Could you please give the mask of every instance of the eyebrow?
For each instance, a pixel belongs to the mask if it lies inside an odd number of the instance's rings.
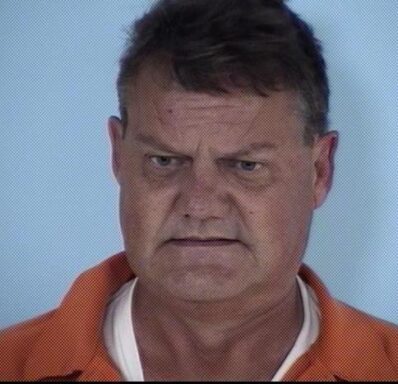
[[[272,144],[268,142],[255,142],[257,143],[252,143],[242,148],[235,152],[225,154],[225,156],[230,157],[235,157],[248,155],[254,152],[258,152],[266,150],[271,151],[276,149],[276,145]],[[142,134],[135,135],[135,140],[138,142],[158,150],[171,153],[178,154],[178,151],[177,151],[169,145],[151,136],[146,135]]]

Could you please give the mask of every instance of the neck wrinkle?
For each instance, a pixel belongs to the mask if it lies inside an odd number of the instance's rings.
[[[203,310],[200,318],[190,316],[199,305],[195,304],[189,310],[185,305],[182,311],[178,311],[178,307],[174,306],[170,307],[166,303],[156,300],[152,302],[149,296],[137,289],[134,312],[138,329],[142,329],[143,334],[154,333],[158,341],[163,342],[172,353],[188,353],[193,350],[201,355],[215,358],[219,356],[225,357],[225,353],[244,349],[251,355],[250,350],[260,349],[266,345],[268,350],[276,354],[278,350],[289,351],[301,329],[304,319],[303,304],[299,287],[296,278],[293,285],[284,297],[268,309],[259,307],[250,312],[242,313],[233,319],[227,316],[221,317],[222,311],[218,310],[215,318],[203,317]],[[152,308],[146,313],[145,308]],[[207,304],[201,304],[202,309]]]

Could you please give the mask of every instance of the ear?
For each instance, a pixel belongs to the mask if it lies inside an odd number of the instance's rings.
[[[334,170],[334,160],[338,142],[338,132],[332,131],[320,137],[316,137],[313,148],[313,162],[314,168],[313,187],[314,193],[313,208],[315,209],[321,206],[325,200],[332,186]]]
[[[120,119],[112,115],[108,120],[108,132],[110,139],[111,143],[112,157],[112,164],[113,174],[120,185],[121,154],[123,135],[123,126]]]

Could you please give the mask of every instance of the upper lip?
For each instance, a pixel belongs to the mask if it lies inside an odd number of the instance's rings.
[[[237,239],[226,238],[222,237],[208,237],[204,238],[200,237],[185,237],[181,238],[174,238],[170,239],[171,241],[176,240],[181,240],[198,241],[237,241]]]

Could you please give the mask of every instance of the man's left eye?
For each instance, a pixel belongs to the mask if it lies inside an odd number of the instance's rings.
[[[243,161],[237,160],[239,161],[235,161],[235,163],[238,169],[247,172],[252,172],[257,170],[261,168],[261,164],[256,162],[248,161]]]

